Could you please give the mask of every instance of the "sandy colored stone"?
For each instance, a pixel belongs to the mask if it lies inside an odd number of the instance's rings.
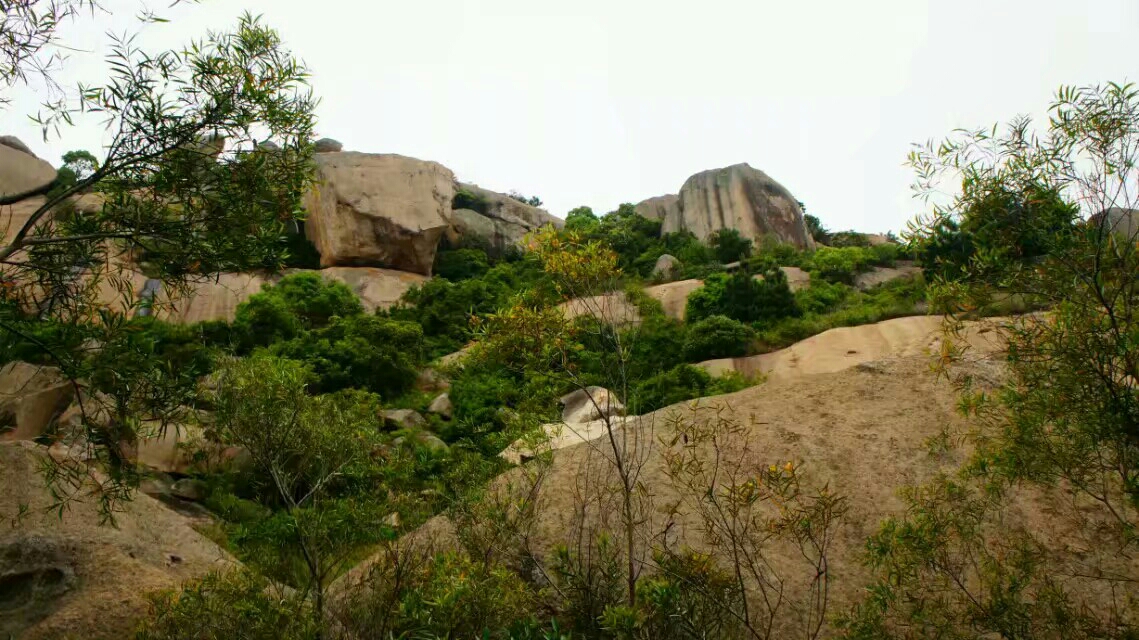
[[[529,205],[507,195],[484,189],[474,184],[456,183],[455,190],[464,190],[486,201],[486,213],[468,209],[457,209],[452,212],[453,227],[447,235],[453,243],[460,243],[465,240],[472,240],[489,245],[493,250],[502,251],[509,247],[520,245],[527,234],[543,226],[550,225],[561,228],[565,223],[543,209]]]
[[[690,279],[648,287],[644,290],[646,294],[660,302],[666,315],[673,319],[681,321],[685,320],[687,299],[692,292],[703,286],[703,281],[696,279]]]
[[[805,376],[839,372],[861,364],[885,358],[927,356],[938,351],[942,341],[943,319],[939,316],[915,316],[888,320],[873,324],[832,329],[806,339],[784,349],[769,353],[746,357],[711,360],[697,364],[716,377],[732,371],[751,377],[763,374],[769,381],[799,378]],[[1001,347],[997,332],[982,332],[983,325],[971,325],[972,329],[966,333],[967,341],[985,352],[997,352]]]
[[[427,410],[428,413],[439,415],[445,419],[451,419],[453,414],[454,409],[452,401],[450,400],[449,393],[444,392],[437,396],[430,404]]]
[[[563,396],[559,401],[563,409],[562,420],[567,423],[584,423],[608,417],[620,416],[625,414],[626,408],[616,394],[609,390],[599,386],[590,386],[583,389],[577,389]]]
[[[56,170],[48,163],[31,154],[3,143],[0,147],[0,199],[18,197],[43,192],[53,183],[56,177]]]
[[[211,571],[237,565],[234,558],[191,528],[188,520],[146,495],[136,495],[115,514],[115,527],[101,522],[96,499],[85,491],[63,513],[50,507],[55,501],[44,482],[38,466],[46,449],[25,442],[0,445],[0,523],[0,574],[36,573],[56,586],[51,589],[27,590],[16,587],[5,594],[6,606],[0,612],[0,635],[12,634],[25,640],[42,640],[67,637],[100,640],[130,637],[137,622],[148,613],[147,593],[172,588]],[[25,516],[16,517],[26,507]],[[20,581],[10,578],[13,586]]]
[[[354,152],[317,154],[318,184],[305,196],[304,203],[309,214],[305,226],[306,234],[320,253],[322,266],[368,266],[385,267],[429,275],[439,240],[450,227],[454,179],[452,172],[440,164],[392,154],[366,154]]]
[[[1104,225],[1107,231],[1132,240],[1139,236],[1139,210],[1119,207],[1112,207],[1097,215],[1092,217],[1091,223],[1097,224],[1106,217]]]
[[[53,421],[66,411],[74,396],[74,388],[58,368],[13,361],[0,368],[0,441],[32,440],[44,434]]]
[[[670,219],[675,220],[679,218],[680,214],[680,196],[673,194],[646,199],[635,205],[635,212],[642,217],[652,220],[666,221]]]
[[[371,267],[331,267],[317,272],[327,279],[342,282],[354,291],[360,299],[366,311],[370,313],[378,309],[386,309],[397,303],[409,289],[426,281],[427,277],[418,273]],[[302,270],[290,270],[285,273],[299,272]]]
[[[689,178],[680,190],[678,209],[668,211],[662,225],[662,233],[688,230],[703,241],[716,231],[727,228],[736,230],[745,238],[758,242],[765,238],[807,249],[814,248],[814,243],[806,227],[802,211],[793,195],[789,191],[766,174],[744,163],[728,167],[701,172]]]
[[[406,409],[395,409],[382,411],[382,417],[391,429],[422,429],[426,427],[427,423],[423,416],[414,410]]]
[[[618,326],[639,325],[641,321],[639,310],[628,299],[624,292],[612,292],[605,294],[574,299],[561,303],[559,306],[566,318],[571,320],[583,316],[591,316],[608,324]]]

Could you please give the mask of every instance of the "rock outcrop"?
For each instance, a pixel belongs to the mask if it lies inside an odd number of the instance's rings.
[[[19,139],[6,135],[0,143],[0,199],[14,200],[46,191],[56,179],[56,170],[48,163],[38,158]]]
[[[1106,217],[1105,227],[1107,231],[1134,241],[1139,234],[1139,210],[1117,207],[1112,207],[1092,217],[1091,223],[1098,224]]]
[[[680,196],[671,194],[647,199],[635,205],[635,210],[637,214],[647,219],[664,221],[670,219],[674,220],[680,218]]]
[[[465,201],[456,202],[456,208],[452,213],[453,225],[448,235],[449,241],[459,242],[465,239],[472,239],[487,245],[492,249],[500,252],[512,246],[520,244],[526,234],[546,225],[553,225],[560,228],[564,224],[562,220],[553,216],[543,209],[529,205],[509,196],[484,189],[472,184],[455,183],[455,193],[463,193],[466,197]]]
[[[13,361],[0,368],[0,441],[11,440],[32,440],[44,434],[55,419],[66,411],[74,396],[74,388],[58,368]]]
[[[559,308],[567,319],[571,320],[583,316],[590,316],[607,324],[615,326],[635,326],[640,324],[642,320],[639,310],[628,298],[624,292],[613,292],[605,294],[573,299],[559,304]]]
[[[190,521],[146,495],[136,495],[115,513],[114,527],[101,522],[96,499],[73,501],[63,510],[51,508],[57,501],[45,483],[39,467],[47,450],[27,442],[0,444],[0,520],[4,525],[0,531],[0,636],[32,640],[67,637],[95,640],[130,637],[137,622],[148,613],[147,593],[172,588],[211,571],[237,565],[229,554],[191,528]]]
[[[396,409],[392,410],[384,410],[382,416],[386,424],[393,429],[404,429],[417,430],[426,428],[427,423],[423,416],[414,410],[406,409]]]
[[[655,279],[666,280],[666,281],[674,279],[680,273],[681,264],[679,260],[673,256],[668,254],[664,254],[658,258],[651,273],[651,277]]]
[[[766,174],[744,163],[728,167],[701,172],[689,178],[682,187],[678,196],[662,196],[645,200],[637,205],[637,212],[646,217],[662,220],[662,233],[689,231],[703,241],[720,229],[735,229],[744,237],[758,242],[766,237],[804,249],[814,248],[814,242],[806,227],[801,209],[797,201],[789,191]]]
[[[647,295],[661,303],[664,313],[672,319],[684,321],[686,313],[687,298],[690,294],[703,286],[703,280],[689,279],[649,287],[644,290]]]
[[[322,266],[363,266],[386,267],[430,276],[436,250],[442,236],[452,225],[452,204],[454,176],[450,170],[440,164],[392,154],[336,153],[317,154],[318,184],[305,196],[305,206],[309,215],[305,225],[306,235],[320,253]]]
[[[449,393],[445,392],[436,397],[430,404],[427,410],[428,413],[438,415],[448,421],[452,418],[454,409],[452,401],[450,400]]]
[[[610,417],[623,416],[627,410],[624,405],[614,393],[600,386],[591,386],[584,389],[578,389],[560,398],[560,403],[563,407],[562,420],[568,424],[579,424]]]
[[[155,315],[160,319],[180,323],[194,323],[213,320],[233,321],[238,306],[264,287],[280,281],[281,275],[251,272],[247,273],[224,273],[192,284],[187,291],[172,295],[165,291],[160,282],[139,277],[133,279],[137,300],[154,299]],[[370,313],[378,309],[386,309],[398,302],[406,291],[426,280],[426,276],[395,270],[370,267],[333,267],[315,271],[327,280],[340,282],[348,286],[360,299],[365,310]],[[283,275],[314,272],[301,269],[288,269]],[[107,291],[107,298],[117,295],[117,291]]]

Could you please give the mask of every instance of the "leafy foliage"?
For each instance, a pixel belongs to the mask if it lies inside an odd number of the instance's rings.
[[[321,637],[320,628],[303,599],[295,595],[279,596],[265,579],[243,570],[234,570],[227,573],[213,573],[183,586],[181,590],[162,592],[151,597],[152,617],[142,624],[135,637],[139,640],[226,640],[239,637],[251,640],[316,640]]]
[[[752,241],[741,236],[737,229],[725,228],[717,231],[709,237],[708,243],[717,261],[725,264],[740,261],[750,256],[752,252]]]
[[[731,275],[723,274],[713,274],[706,279],[703,286],[689,295],[686,314],[689,321],[696,321],[716,315],[724,316],[745,323],[775,320],[800,314],[784,274],[780,269],[774,267],[755,277],[741,270]]]
[[[688,328],[683,350],[685,359],[694,362],[719,358],[743,356],[747,354],[755,337],[754,331],[745,324],[724,316],[715,315],[696,322]]]

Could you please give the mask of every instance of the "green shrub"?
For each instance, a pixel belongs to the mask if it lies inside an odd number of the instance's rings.
[[[229,640],[236,638],[251,640],[315,640],[321,637],[320,625],[302,595],[277,595],[266,580],[244,570],[234,570],[224,574],[213,573],[187,584],[179,591],[168,591],[151,596],[150,617],[140,625],[136,635],[137,640]]]
[[[743,260],[752,254],[752,241],[741,236],[738,230],[729,228],[723,228],[710,235],[708,239],[708,243],[717,261],[726,264]]]
[[[870,256],[868,251],[861,247],[846,247],[842,248],[826,247],[821,247],[814,254],[812,258],[816,275],[827,281],[848,284],[853,284],[856,275],[867,269],[870,263]]]
[[[436,254],[433,270],[436,276],[450,280],[454,282],[484,276],[490,267],[488,256],[485,250],[470,248],[451,250],[440,250]]]
[[[721,315],[745,323],[774,321],[786,317],[796,316],[800,313],[783,272],[778,268],[767,270],[755,278],[742,270],[730,275],[724,274],[713,274],[706,279],[703,286],[689,295],[686,312],[689,323],[716,315]]]
[[[335,319],[326,327],[305,333],[291,340],[273,345],[270,350],[277,355],[302,362],[313,371],[316,380],[309,386],[312,393],[328,393],[347,388],[367,389],[387,398],[392,398],[408,390],[416,379],[418,368],[423,359],[424,344],[422,329],[418,324],[373,316],[358,315]]]
[[[343,283],[325,280],[319,273],[301,273],[287,276],[274,285],[265,285],[260,293],[255,294],[238,306],[233,325],[233,331],[242,351],[246,352],[256,347],[294,338],[305,330],[323,327],[334,317],[345,317],[363,314],[363,308],[356,294]]]
[[[565,220],[565,230],[589,235],[597,231],[600,225],[600,221],[590,207],[583,206],[575,208],[568,213]]]
[[[824,314],[834,309],[844,301],[854,290],[848,285],[827,282],[820,279],[814,279],[808,287],[795,292],[796,304],[807,314]]]
[[[683,347],[684,358],[690,363],[719,358],[743,356],[747,354],[755,337],[754,331],[745,324],[724,316],[717,315],[708,317],[693,324],[688,328]]]
[[[703,369],[692,365],[684,364],[654,376],[638,384],[632,392],[628,405],[634,414],[642,414],[687,400],[737,391],[750,385],[748,381],[737,375],[714,378]]]
[[[452,203],[452,209],[467,209],[472,210],[484,215],[488,213],[490,204],[486,198],[480,195],[466,189],[460,188],[455,191]]]
[[[870,242],[866,235],[859,232],[849,231],[831,232],[827,245],[832,248],[844,248],[859,247],[866,248],[870,246]]]

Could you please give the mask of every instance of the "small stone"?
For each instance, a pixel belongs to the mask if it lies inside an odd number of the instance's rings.
[[[416,411],[407,409],[383,410],[383,418],[389,427],[395,429],[421,429],[426,427],[426,420]]]
[[[329,138],[323,138],[315,142],[314,149],[315,153],[332,153],[341,152],[344,146],[339,141]]]
[[[453,413],[453,406],[448,393],[442,393],[433,400],[427,410],[430,413],[438,415],[448,420],[452,419]]]

